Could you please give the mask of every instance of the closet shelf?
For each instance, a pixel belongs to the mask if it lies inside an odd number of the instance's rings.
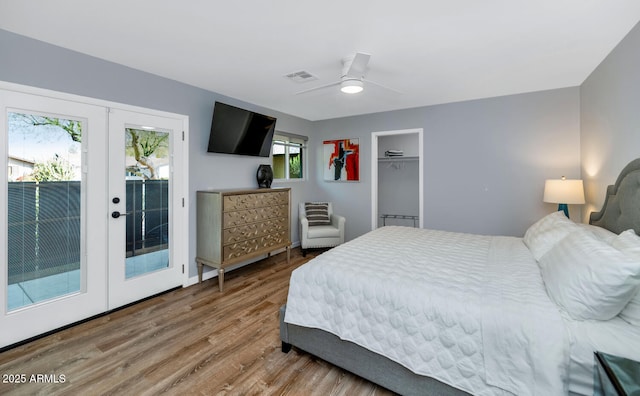
[[[417,156],[397,156],[395,157],[382,157],[378,158],[379,163],[380,162],[392,162],[411,161],[415,161],[419,159],[419,157]]]

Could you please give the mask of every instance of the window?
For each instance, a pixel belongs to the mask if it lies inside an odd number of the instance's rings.
[[[274,179],[303,179],[305,174],[304,164],[306,145],[308,138],[304,136],[295,135],[281,132],[276,132],[273,141],[272,154],[273,152],[272,164],[274,175]]]

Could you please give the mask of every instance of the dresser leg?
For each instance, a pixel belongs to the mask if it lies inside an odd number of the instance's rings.
[[[219,268],[218,271],[219,290],[221,292],[223,291],[224,277],[224,268]]]
[[[202,283],[203,271],[203,266],[202,262],[197,261],[198,273],[198,283]]]
[[[287,256],[287,264],[290,264],[290,256],[291,246],[287,246],[286,248]]]

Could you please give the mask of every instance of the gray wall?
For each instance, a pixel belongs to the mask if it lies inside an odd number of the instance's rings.
[[[293,190],[293,240],[297,242],[297,202],[321,198],[334,201],[336,212],[347,216],[347,239],[352,239],[370,230],[371,192],[371,132],[415,128],[424,128],[425,226],[439,229],[493,234],[522,235],[528,226],[543,215],[555,209],[554,205],[541,203],[544,180],[561,176],[578,177],[580,173],[580,140],[579,87],[396,111],[331,120],[312,122],[245,103],[211,92],[0,30],[0,50],[4,54],[0,69],[0,80],[188,115],[190,119],[189,178],[190,225],[189,234],[189,274],[195,276],[195,191],[202,189],[255,187],[255,168],[266,159],[206,153],[213,101],[218,100],[278,117],[278,130],[309,136],[308,164],[311,170],[308,181],[294,182],[273,186],[290,186]],[[328,138],[361,138],[361,181],[357,183],[329,183],[322,180],[321,166],[322,140]]]
[[[452,231],[521,236],[534,221],[556,209],[555,205],[542,203],[544,179],[561,177],[578,178],[580,174],[580,134],[579,87],[569,88],[456,103],[315,122],[311,142],[310,161],[321,162],[321,145],[324,138],[360,138],[361,151],[360,162],[361,183],[332,183],[324,182],[318,165],[314,171],[319,195],[335,202],[335,211],[347,216],[346,231],[349,240],[370,230],[371,192],[371,132],[417,128],[424,128],[425,227]],[[580,209],[571,207],[571,216],[580,221]]]
[[[0,80],[132,105],[187,115],[190,123],[189,150],[189,201],[190,205],[189,222],[189,274],[194,277],[197,273],[195,261],[195,232],[196,222],[195,191],[203,189],[236,188],[257,188],[255,177],[259,163],[270,163],[268,158],[206,153],[214,101],[219,100],[234,105],[278,117],[277,130],[309,136],[312,128],[311,122],[233,99],[208,91],[75,52],[22,36],[0,29],[0,51],[3,59],[0,63]],[[274,185],[292,187],[293,206],[297,201],[306,199],[306,181]],[[293,241],[299,240],[297,226],[293,226]],[[293,225],[297,224],[297,211],[292,211]]]
[[[581,147],[582,175],[584,179],[587,204],[584,208],[585,219],[588,212],[600,210],[604,200],[607,185],[613,184],[621,170],[632,160],[640,156],[640,25],[638,23],[587,79],[582,85],[580,90],[581,108]]]

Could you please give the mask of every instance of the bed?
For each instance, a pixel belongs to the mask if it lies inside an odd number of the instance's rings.
[[[575,224],[558,212],[550,214],[531,226],[523,238],[477,235],[404,227],[382,227],[324,253],[292,272],[287,305],[280,310],[280,333],[284,353],[294,346],[400,394],[407,395],[520,395],[593,394],[593,354],[596,350],[640,360],[640,244],[640,162],[639,158],[625,167],[614,185],[609,186],[602,211],[591,214],[589,224]]]

